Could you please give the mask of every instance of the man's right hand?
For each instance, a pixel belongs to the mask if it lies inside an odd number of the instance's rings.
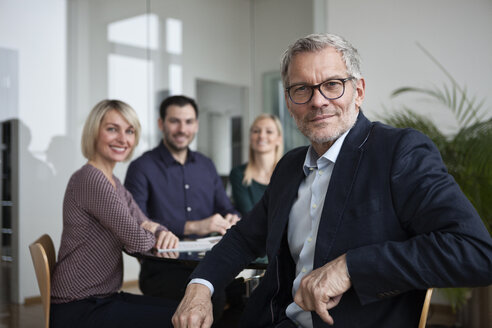
[[[210,328],[213,322],[213,317],[211,295],[209,288],[205,285],[192,283],[186,289],[185,294],[174,315],[173,314],[172,322],[175,328]]]
[[[219,214],[215,214],[207,218],[200,220],[192,221],[188,221],[185,223],[184,232],[185,235],[195,234],[198,235],[205,235],[216,232],[221,233],[219,234],[224,235],[229,228],[235,224],[239,219],[238,215],[231,214],[227,214],[226,218]]]

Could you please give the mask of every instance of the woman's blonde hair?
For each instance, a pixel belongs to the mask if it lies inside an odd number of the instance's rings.
[[[270,114],[261,114],[257,116],[251,125],[250,130],[250,135],[252,130],[255,125],[258,122],[265,119],[269,119],[273,121],[277,129],[278,133],[282,140],[281,140],[280,144],[276,146],[275,153],[275,161],[272,169],[273,170],[283,154],[283,147],[284,149],[283,140],[283,131],[281,123],[277,116]],[[247,165],[244,172],[243,185],[251,185],[253,178],[253,168],[256,163],[255,153],[250,142],[249,149],[249,157]]]
[[[139,122],[138,117],[134,109],[124,102],[117,100],[110,100],[106,99],[101,101],[94,106],[86,120],[83,129],[81,143],[82,152],[83,156],[89,160],[94,158],[96,150],[96,144],[99,132],[99,129],[105,115],[111,110],[115,110],[124,117],[124,119],[135,129],[135,142],[133,148],[125,160],[130,160],[134,150],[138,144],[141,130],[141,126]]]

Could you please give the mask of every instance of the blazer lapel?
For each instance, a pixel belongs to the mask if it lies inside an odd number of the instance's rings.
[[[345,205],[356,179],[357,171],[363,153],[362,146],[368,138],[371,128],[371,123],[366,119],[364,115],[360,112],[356,123],[347,136],[341,149],[335,164],[325,198],[324,205],[321,216],[318,231],[314,258],[313,269],[320,267],[330,260],[330,253],[339,227],[341,223]]]

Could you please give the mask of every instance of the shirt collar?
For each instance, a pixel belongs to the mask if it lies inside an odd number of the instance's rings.
[[[169,166],[173,164],[178,163],[174,158],[162,140],[161,140],[158,147],[164,162],[167,166]],[[195,152],[191,151],[188,147],[188,151],[186,160],[185,164],[189,163],[190,162],[194,162],[196,158]]]
[[[304,175],[308,176],[310,172],[314,169],[323,168],[327,166],[332,163],[335,163],[340,151],[344,141],[345,137],[347,136],[351,129],[349,129],[338,138],[334,143],[322,156],[318,157],[318,155],[312,146],[310,145],[306,154],[305,160],[303,166]]]

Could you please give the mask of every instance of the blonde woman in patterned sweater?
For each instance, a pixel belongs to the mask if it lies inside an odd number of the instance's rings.
[[[130,194],[113,174],[113,170],[116,163],[130,158],[139,139],[140,126],[136,113],[129,105],[117,100],[103,100],[93,108],[85,123],[82,136],[82,153],[89,161],[71,177],[66,190],[63,207],[63,229],[58,258],[53,274],[52,285],[51,327],[147,327],[154,325],[161,327],[171,326],[170,319],[174,311],[174,305],[163,299],[118,292],[122,284],[123,276],[122,249],[130,253],[147,251],[153,247],[162,248],[172,248],[177,246],[178,238],[164,227],[146,218]]]

